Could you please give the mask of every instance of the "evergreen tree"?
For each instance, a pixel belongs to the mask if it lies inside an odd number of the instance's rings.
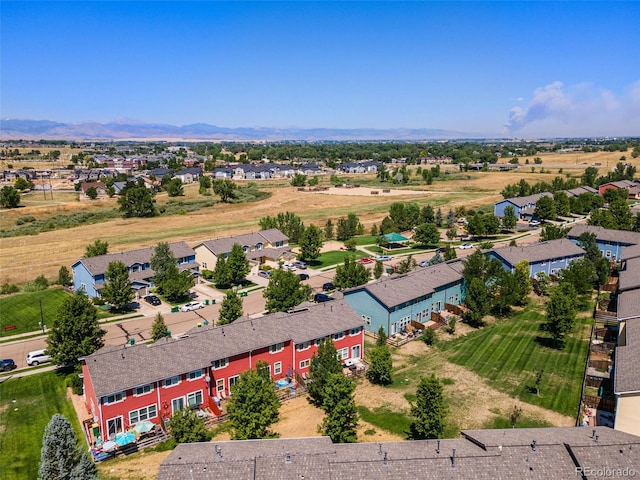
[[[420,215],[420,219],[422,223],[435,223],[436,219],[434,210],[432,206],[428,205],[427,205],[422,208]]]
[[[438,208],[435,218],[435,224],[440,227],[443,223],[443,216],[441,208]]]
[[[301,255],[301,260],[307,261],[310,260],[315,260],[320,254],[320,250],[322,246],[322,233],[320,229],[314,225],[310,225],[305,230],[300,239],[299,243]]]
[[[271,438],[278,436],[268,428],[278,420],[280,404],[271,381],[257,371],[262,367],[256,364],[256,370],[249,370],[240,374],[239,381],[232,388],[232,392],[227,407],[229,419],[232,427],[232,440]]]
[[[371,383],[379,385],[388,385],[392,383],[392,357],[388,345],[378,346],[371,351],[369,355],[370,364],[366,374],[367,377]]]
[[[226,262],[231,278],[231,281],[235,284],[241,283],[246,277],[250,271],[250,267],[249,262],[240,244],[235,243],[232,247]]]
[[[333,222],[329,219],[328,219],[325,225],[324,230],[324,235],[327,240],[331,240],[334,236],[334,227]]]
[[[384,271],[383,261],[376,260],[373,271],[373,275],[375,279],[379,279],[382,275]]]
[[[324,402],[325,387],[330,376],[334,374],[342,374],[342,367],[340,362],[337,357],[337,352],[333,341],[329,338],[325,338],[320,343],[318,347],[317,354],[312,357],[309,372],[308,392],[312,400],[315,405],[321,407]]]
[[[387,345],[387,335],[384,326],[381,325],[378,330],[377,334],[376,343],[376,347],[384,346]]]
[[[395,223],[390,217],[386,216],[382,221],[379,230],[380,235],[383,235],[391,233],[396,232],[399,230],[397,225]]]
[[[129,272],[127,267],[123,262],[117,261],[108,264],[105,276],[106,281],[101,291],[101,295],[105,302],[111,304],[115,310],[118,310],[132,300],[135,296],[129,276]]]
[[[109,246],[108,242],[97,239],[94,243],[86,246],[85,251],[85,257],[92,257],[97,256],[104,255],[108,253],[108,246]]]
[[[72,278],[68,268],[65,266],[61,266],[58,273],[58,277],[57,282],[59,285],[66,286],[70,284],[72,280]]]
[[[77,437],[69,421],[62,414],[55,414],[50,421],[45,429],[41,451],[41,459],[38,474],[38,480],[82,479],[87,480],[98,480],[98,473],[94,463],[90,461],[86,453],[78,446]]]
[[[410,435],[412,439],[428,439],[441,438],[444,432],[446,415],[448,410],[443,396],[443,387],[437,377],[432,374],[431,377],[423,377],[418,386],[416,394],[416,404],[411,406],[411,414],[414,419],[411,424],[410,429]]]
[[[197,411],[190,408],[184,408],[184,409],[174,412],[168,423],[168,428],[172,436],[177,443],[187,443],[206,442],[211,438],[211,434],[207,429],[205,423],[204,418],[199,417]]]
[[[453,227],[455,224],[455,215],[452,209],[450,208],[447,214],[446,221],[448,229],[449,228]]]
[[[47,338],[47,353],[52,356],[53,362],[58,365],[74,365],[78,362],[78,358],[90,355],[103,346],[103,337],[106,332],[99,327],[96,308],[85,295],[78,293],[64,299],[57,312]]]
[[[371,236],[376,236],[379,234],[377,225],[374,223],[371,228],[370,233]]]
[[[243,315],[243,303],[241,298],[236,291],[233,290],[225,295],[220,307],[218,325],[222,325],[231,323]]]
[[[162,315],[159,311],[156,315],[152,328],[151,335],[154,343],[161,339],[169,336],[169,331]]]
[[[446,245],[445,247],[444,256],[444,260],[447,261],[452,260],[457,258],[457,255],[455,249],[450,245]]]
[[[509,205],[504,210],[504,215],[502,219],[502,227],[508,230],[511,230],[515,228],[517,224],[517,217],[515,213],[515,210],[513,206]]]
[[[334,443],[352,443],[356,441],[356,433],[358,417],[355,403],[353,395],[355,388],[355,384],[352,380],[340,373],[329,375],[324,390],[322,408],[327,414],[322,423],[322,430],[325,435],[329,436]]]
[[[346,255],[345,257],[344,264],[337,267],[333,282],[336,287],[340,289],[344,289],[366,284],[369,281],[371,273],[364,265],[357,263],[352,255]]]
[[[264,290],[263,295],[267,300],[266,305],[266,309],[271,312],[281,311],[285,312],[290,309],[309,299],[313,293],[310,285],[302,284],[298,275],[286,270],[277,269],[272,271],[267,288]]]
[[[473,326],[479,326],[483,325],[483,318],[489,311],[491,307],[491,293],[488,291],[484,281],[480,278],[475,277],[468,283],[465,303],[469,310],[464,315],[465,322]]]
[[[219,255],[217,259],[215,268],[212,274],[212,278],[214,283],[217,288],[229,288],[232,283],[232,275],[229,268],[226,260],[223,255]]]

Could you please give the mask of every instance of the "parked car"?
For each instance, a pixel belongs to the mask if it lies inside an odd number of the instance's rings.
[[[47,355],[44,350],[37,350],[28,353],[26,359],[26,363],[30,366],[36,366],[40,364],[50,362],[51,360],[51,356]]]
[[[334,284],[331,282],[327,282],[323,284],[322,289],[323,291],[327,291],[334,290],[335,288]]]
[[[466,249],[472,249],[474,245],[466,243],[459,246],[459,249],[465,250]]]
[[[295,266],[292,264],[288,263],[284,263],[282,266],[282,269],[292,271],[290,272],[296,271],[296,266]]]
[[[374,262],[374,259],[370,258],[364,258],[356,260],[356,263],[365,264],[369,264]]]
[[[301,261],[294,261],[292,265],[300,269],[307,269],[307,265],[305,262]]]
[[[258,272],[258,276],[268,279],[270,278],[270,272],[265,270],[262,270]]]
[[[299,280],[307,280],[309,279],[309,275],[304,273],[300,273],[299,275],[298,273],[298,277],[301,279]]]
[[[532,219],[529,223],[529,226],[537,226],[541,225],[541,221],[536,219]]]
[[[13,359],[3,359],[1,360],[0,361],[0,371],[10,371],[16,368],[17,368],[17,366],[14,361]]]
[[[387,261],[391,260],[391,257],[387,255],[380,255],[382,256],[378,256],[374,259],[377,261]]]
[[[418,265],[421,267],[426,267],[430,265],[430,261],[426,260],[423,260],[418,263]]]
[[[333,300],[330,296],[322,293],[318,293],[314,295],[314,302],[319,303],[325,302]]]
[[[161,301],[160,300],[157,296],[153,295],[148,295],[144,297],[144,300],[148,303],[155,306],[161,305]]]
[[[204,305],[200,302],[189,302],[181,307],[180,310],[183,312],[187,312],[199,309],[204,308]]]

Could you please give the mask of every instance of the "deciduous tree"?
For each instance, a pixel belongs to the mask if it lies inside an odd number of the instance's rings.
[[[213,272],[212,271],[212,276],[215,286],[222,289],[229,288],[232,284],[232,275],[229,268],[226,260],[223,255],[219,255],[216,262],[216,265]]]
[[[241,298],[236,291],[233,290],[225,295],[220,307],[218,324],[222,325],[231,323],[243,315],[243,303]]]
[[[121,211],[125,217],[152,217],[157,215],[157,211],[154,202],[154,198],[155,192],[140,182],[138,183],[128,182],[121,192],[118,201]]]
[[[366,374],[367,378],[371,383],[379,385],[388,385],[392,383],[392,357],[388,345],[384,344],[385,345],[378,346],[369,352],[369,358],[370,364]]]
[[[21,199],[20,197],[20,193],[17,189],[12,186],[4,186],[0,191],[0,206],[8,208],[17,208],[20,204]]]
[[[280,311],[286,311],[307,300],[311,297],[312,291],[310,285],[302,284],[298,275],[286,270],[275,269],[271,271],[271,274],[268,285],[262,294],[267,300],[265,305],[267,310],[271,312]]]
[[[421,224],[416,228],[413,238],[415,241],[423,245],[437,245],[440,240],[440,233],[438,229],[435,224],[431,223],[427,223]]]
[[[344,264],[337,267],[333,282],[336,287],[340,289],[344,289],[366,284],[370,278],[370,272],[364,265],[357,263],[352,255],[345,255]]]
[[[85,251],[85,257],[92,257],[97,256],[104,255],[108,253],[108,246],[109,246],[108,242],[97,239],[94,243],[86,246]]]
[[[103,299],[117,310],[131,301],[135,295],[132,288],[132,283],[129,278],[129,272],[127,267],[123,262],[118,261],[107,264],[107,269],[105,275],[106,282],[101,291],[101,295]]]
[[[211,437],[211,433],[207,430],[204,419],[198,416],[197,411],[189,408],[184,409],[174,412],[168,423],[168,428],[172,436],[177,443],[186,443],[207,442]]]
[[[320,250],[323,242],[321,230],[314,225],[310,225],[305,228],[304,232],[300,238],[299,245],[301,254],[300,258],[305,261],[317,259],[320,254]]]
[[[162,315],[159,311],[155,317],[152,327],[151,333],[153,342],[156,342],[161,339],[169,336],[169,331]]]
[[[215,179],[212,183],[212,187],[215,194],[219,195],[222,202],[225,203],[229,203],[235,196],[235,191],[237,186],[232,180],[226,179]]]
[[[337,357],[337,352],[333,341],[329,338],[325,338],[319,343],[317,353],[312,357],[309,372],[310,381],[308,384],[308,391],[313,403],[320,408],[324,404],[325,387],[328,382],[330,376],[334,374],[342,374],[342,367],[340,362]]]
[[[326,412],[327,416],[323,419],[322,426],[323,433],[331,438],[334,443],[351,443],[356,441],[356,433],[358,417],[355,402],[353,395],[355,388],[355,383],[349,378],[340,373],[329,375],[324,390],[322,409]]]
[[[66,286],[70,284],[72,280],[72,278],[68,268],[65,266],[61,266],[58,273],[58,277],[57,282],[59,285]]]
[[[103,346],[104,342],[102,338],[106,332],[99,327],[96,308],[85,295],[78,293],[65,298],[58,310],[47,338],[47,350],[56,365],[75,365],[80,357],[90,355]]]
[[[515,228],[517,223],[517,217],[515,213],[515,210],[513,206],[510,205],[504,208],[504,215],[502,219],[502,227],[508,230],[511,230]]]
[[[446,418],[448,411],[443,394],[443,387],[438,378],[432,374],[431,377],[424,377],[421,379],[416,392],[416,404],[411,406],[411,414],[413,420],[410,426],[410,437],[413,439],[427,439],[442,438],[444,431]]]
[[[575,325],[576,315],[576,299],[577,293],[573,287],[569,284],[565,284],[553,289],[546,306],[546,312],[547,322],[545,326],[546,331],[549,332],[557,348],[562,349],[565,344],[565,336],[572,331]]]
[[[249,262],[240,244],[234,243],[227,259],[227,266],[229,270],[232,283],[238,284],[244,281],[250,270]]]

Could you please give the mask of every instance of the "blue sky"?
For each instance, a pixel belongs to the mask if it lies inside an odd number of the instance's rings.
[[[1,1],[1,118],[47,119],[67,122],[132,120],[180,125],[202,122],[228,127],[440,128],[477,134],[531,137],[640,135],[640,2],[150,2],[73,2]]]

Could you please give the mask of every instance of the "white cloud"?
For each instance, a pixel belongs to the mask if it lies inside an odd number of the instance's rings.
[[[567,86],[559,81],[535,89],[531,99],[525,107],[515,106],[510,110],[509,119],[504,129],[504,134],[522,137],[558,137],[581,136],[633,136],[640,135],[640,80],[632,84],[622,94],[617,94],[610,90],[598,87],[591,83],[583,83]]]

